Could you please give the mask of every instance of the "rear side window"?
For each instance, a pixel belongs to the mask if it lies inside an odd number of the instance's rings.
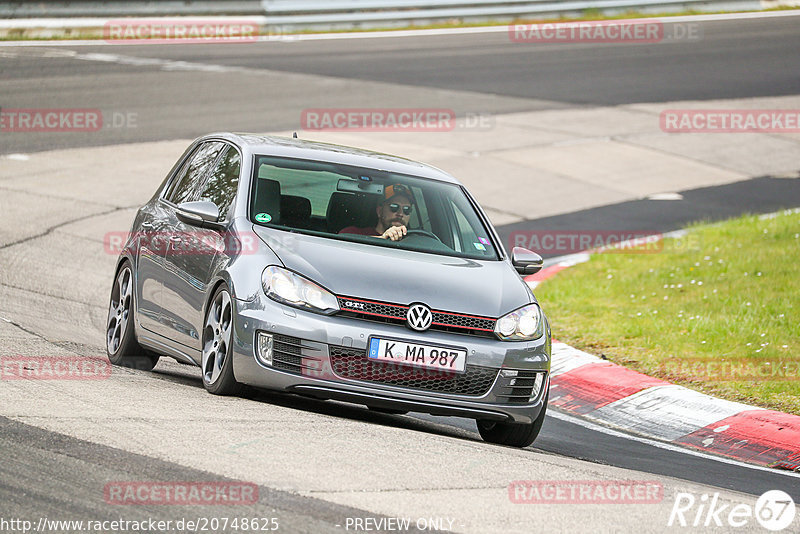
[[[199,146],[190,157],[173,180],[165,194],[165,199],[177,205],[183,202],[191,201],[198,193],[205,175],[214,163],[224,145],[220,142],[208,142]]]
[[[191,200],[212,201],[219,209],[221,220],[227,219],[237,191],[239,180],[241,164],[241,158],[237,150],[232,147],[228,147],[216,166],[208,176],[197,197]]]
[[[258,178],[272,180],[280,182],[280,193],[284,195],[291,195],[306,198],[311,202],[312,215],[325,217],[327,210],[328,204],[332,194],[337,190],[337,184],[342,175],[323,170],[284,168],[266,163],[262,163],[258,169]]]

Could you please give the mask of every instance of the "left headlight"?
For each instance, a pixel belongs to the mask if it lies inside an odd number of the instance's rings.
[[[494,332],[500,339],[510,341],[524,341],[537,339],[543,335],[544,331],[544,322],[540,307],[536,304],[530,304],[505,315],[496,321]]]
[[[269,266],[262,272],[262,286],[266,295],[274,300],[288,305],[321,313],[330,314],[340,310],[336,297],[330,292],[313,282],[289,270],[275,266]]]

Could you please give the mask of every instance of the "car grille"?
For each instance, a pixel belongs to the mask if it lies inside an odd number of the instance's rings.
[[[409,309],[408,305],[393,304],[347,297],[337,297],[341,311],[339,315],[387,323],[400,324],[406,324],[406,314]],[[433,320],[430,330],[444,331],[486,337],[494,337],[495,319],[484,317],[436,310],[432,310]],[[352,303],[359,306],[354,308]],[[346,305],[351,302],[351,306]]]
[[[330,346],[330,359],[332,368],[335,374],[343,378],[438,392],[472,396],[481,396],[487,393],[496,379],[498,369],[467,365],[466,372],[457,374],[374,361],[367,358],[365,350],[359,350],[348,347]]]

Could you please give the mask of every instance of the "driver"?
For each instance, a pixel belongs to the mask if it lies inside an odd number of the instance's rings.
[[[344,228],[339,233],[344,233],[370,236],[397,241],[401,240],[407,233],[407,227],[413,208],[413,195],[410,189],[402,184],[394,184],[384,188],[384,196],[376,208],[378,219],[377,225],[373,228],[369,227],[362,228],[354,226]]]

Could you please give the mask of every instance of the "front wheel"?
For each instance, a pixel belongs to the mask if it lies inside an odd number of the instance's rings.
[[[232,354],[232,347],[234,315],[232,302],[228,289],[222,285],[215,293],[206,313],[203,331],[202,370],[203,385],[210,393],[218,395],[237,395],[241,390],[241,385],[236,381],[233,373]]]
[[[478,431],[483,439],[488,442],[503,445],[523,448],[533,443],[538,436],[540,431],[545,417],[549,392],[544,397],[542,410],[536,419],[531,423],[507,423],[483,420],[477,420]]]
[[[107,354],[110,362],[114,365],[149,371],[153,369],[159,360],[159,355],[150,352],[142,348],[136,340],[134,311],[134,281],[130,262],[126,260],[119,270],[112,286],[107,322],[106,341]]]

